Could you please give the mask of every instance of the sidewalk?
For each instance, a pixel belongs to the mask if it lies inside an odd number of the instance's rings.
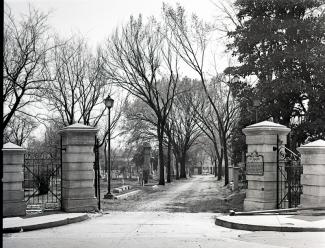
[[[260,214],[258,215],[251,215],[247,216],[243,215],[225,216],[218,216],[216,219],[215,224],[221,226],[229,228],[236,229],[252,231],[266,231],[289,232],[325,232],[325,215],[314,216],[314,215],[293,214],[289,215],[269,214]]]
[[[54,214],[32,217],[19,217],[3,218],[3,232],[8,233],[26,231],[36,230],[41,229],[54,227],[83,221],[89,218],[88,214],[82,213],[58,213]]]

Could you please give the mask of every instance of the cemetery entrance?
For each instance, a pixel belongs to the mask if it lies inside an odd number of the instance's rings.
[[[27,206],[27,213],[36,213],[51,210],[61,210],[62,165],[61,154],[62,156],[62,150],[61,147],[53,151],[43,152],[30,152],[25,154],[24,163],[24,181],[23,185],[24,191],[24,195]]]

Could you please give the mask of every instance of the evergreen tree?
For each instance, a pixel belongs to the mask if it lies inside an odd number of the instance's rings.
[[[254,75],[258,79],[251,97],[260,100],[259,114],[265,119],[272,117],[275,122],[290,126],[294,129],[297,145],[305,141],[307,137],[317,138],[324,137],[325,123],[325,96],[324,92],[325,86],[324,78],[325,72],[325,27],[324,0],[237,0],[235,5],[238,9],[237,17],[241,24],[237,26],[236,30],[227,34],[232,41],[228,47],[238,59],[240,66],[226,68],[226,73],[237,74],[243,77]],[[249,102],[252,107],[253,99]]]

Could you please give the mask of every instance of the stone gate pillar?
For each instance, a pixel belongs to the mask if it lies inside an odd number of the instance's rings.
[[[303,187],[303,193],[300,199],[300,207],[316,207],[320,206],[325,207],[325,140],[318,140],[308,144],[300,146],[298,149],[301,155],[301,163],[303,167],[303,173],[301,177],[301,183]]]
[[[148,183],[149,179],[149,175],[151,172],[150,167],[151,151],[151,147],[149,143],[147,142],[146,141],[143,145],[144,153],[143,173],[143,175],[144,183]]]
[[[62,206],[64,211],[69,212],[81,212],[98,210],[97,201],[95,197],[94,181],[95,175],[93,168],[95,157],[94,151],[95,137],[98,130],[92,127],[81,124],[74,124],[64,128],[60,132],[62,139],[62,148],[64,149],[62,152]]]
[[[290,129],[282,125],[267,121],[263,121],[249,126],[243,129],[243,132],[246,136],[246,143],[248,147],[248,150],[246,162],[246,171],[248,184],[248,188],[246,191],[246,198],[244,202],[244,210],[247,211],[257,210],[274,209],[277,207],[277,203],[276,199],[277,193],[277,151],[273,148],[277,146],[277,135],[279,135],[279,140],[282,145],[286,144],[287,140],[287,135],[290,131]],[[265,164],[262,172],[260,168],[262,164]],[[248,164],[248,156],[250,156],[250,164]]]
[[[3,210],[3,217],[7,217],[22,216],[26,215],[26,204],[24,198],[24,193],[23,186],[24,176],[23,171],[24,157],[25,149],[12,143],[6,143],[3,147]]]

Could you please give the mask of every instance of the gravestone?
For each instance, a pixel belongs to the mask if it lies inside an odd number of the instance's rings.
[[[144,153],[143,171],[143,180],[145,184],[149,182],[150,168],[151,151],[151,147],[149,143],[147,142],[146,141],[143,145]]]

